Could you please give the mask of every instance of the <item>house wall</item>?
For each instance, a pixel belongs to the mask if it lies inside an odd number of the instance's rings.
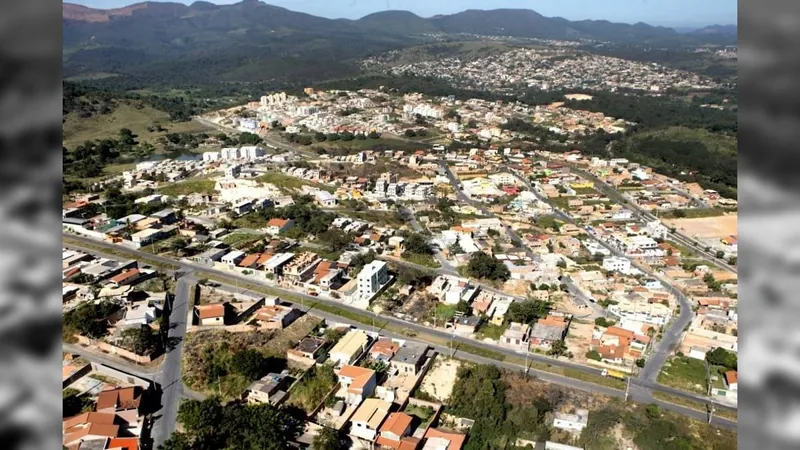
[[[119,347],[100,341],[99,341],[75,334],[76,337],[80,345],[89,346],[101,350],[101,351],[122,357],[138,363],[148,363],[152,361],[151,356],[142,356]]]
[[[211,318],[201,319],[200,324],[204,326],[223,325],[224,323],[223,317],[214,317],[216,318]]]

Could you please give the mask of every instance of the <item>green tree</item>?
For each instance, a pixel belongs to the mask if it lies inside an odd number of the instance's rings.
[[[640,358],[636,360],[635,363],[637,367],[642,368],[645,366],[646,362],[647,361],[643,358]]]
[[[330,428],[325,427],[317,433],[312,442],[312,450],[345,450],[351,447],[347,440],[341,432]]]
[[[234,354],[231,360],[231,370],[242,375],[249,380],[255,380],[262,376],[267,370],[268,360],[262,353],[254,349],[244,349]]]
[[[510,322],[527,323],[531,323],[538,318],[546,317],[551,308],[549,302],[534,300],[534,301],[512,302],[505,315],[506,320]]]
[[[189,245],[188,240],[183,238],[175,238],[170,244],[170,250],[176,254],[184,254],[186,249]]]
[[[194,448],[191,444],[189,437],[186,433],[176,431],[171,434],[169,438],[161,444],[158,448],[160,450],[191,450]]]
[[[433,254],[433,251],[427,238],[419,233],[413,233],[405,239],[403,244],[406,252],[414,254],[418,254],[427,255]]]
[[[493,280],[500,280],[504,281],[510,279],[510,272],[507,266],[496,258],[481,251],[473,253],[467,266],[467,274],[472,277]]]
[[[591,351],[587,352],[585,356],[589,359],[600,361],[602,360],[602,356],[595,350],[589,350]]]
[[[568,349],[566,345],[563,340],[559,340],[552,343],[551,347],[548,351],[548,354],[554,356],[560,356],[568,354]]]
[[[156,332],[147,326],[142,326],[125,329],[121,334],[122,340],[122,346],[139,355],[149,355],[158,351],[160,347],[161,342]]]
[[[706,359],[710,364],[715,365],[723,366],[731,370],[737,370],[738,366],[738,358],[736,353],[730,352],[720,347],[719,346],[706,354]]]

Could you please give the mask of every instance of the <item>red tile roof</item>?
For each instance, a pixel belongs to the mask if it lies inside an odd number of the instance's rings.
[[[138,275],[140,273],[138,269],[132,269],[123,272],[111,278],[110,277],[110,281],[118,284]]]
[[[212,305],[202,305],[196,307],[198,311],[198,315],[201,320],[204,319],[209,318],[224,317],[225,309],[224,304],[214,304]]]
[[[129,387],[119,388],[120,387],[109,390],[102,391],[98,396],[96,405],[96,409],[99,411],[111,408],[117,410],[136,409],[139,407],[141,399],[141,393],[137,392],[136,387]]]

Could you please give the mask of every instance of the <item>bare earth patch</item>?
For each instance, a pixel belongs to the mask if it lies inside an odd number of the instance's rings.
[[[446,360],[438,356],[432,368],[430,369],[420,385],[420,389],[424,392],[430,395],[439,401],[446,402],[450,396],[457,378],[457,373],[463,362],[456,360]]]
[[[681,219],[665,220],[664,222],[689,236],[701,239],[714,238],[720,238],[738,234],[738,214],[730,214],[722,216],[703,218]]]

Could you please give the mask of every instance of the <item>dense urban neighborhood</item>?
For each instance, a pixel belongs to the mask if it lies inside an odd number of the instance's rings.
[[[482,123],[462,131],[434,119],[445,114],[418,95],[404,96],[403,117],[393,122],[369,100],[379,92],[309,92],[307,101],[275,93],[244,107],[200,118],[240,136],[273,136],[275,144],[241,145],[198,153],[196,158],[143,162],[101,183],[96,194],[80,194],[64,205],[63,299],[67,348],[63,384],[82,412],[65,423],[65,446],[85,439],[149,439],[164,445],[189,406],[156,416],[141,405],[171,402],[188,395],[186,402],[243,399],[246,405],[294,405],[308,417],[292,438],[310,445],[329,429],[365,448],[461,448],[478,416],[460,415],[447,401],[483,362],[496,361],[545,381],[550,372],[558,385],[666,403],[727,428],[736,405],[737,367],[736,201],[695,183],[685,183],[623,158],[607,160],[574,151],[555,153],[490,143],[486,148],[422,143],[414,150],[361,150],[345,155],[312,154],[288,141],[297,128],[329,137],[338,133],[405,135],[406,123],[433,120],[429,126],[456,139],[465,133],[494,136],[486,121],[516,112],[488,108],[487,102],[452,102],[463,120]],[[521,440],[578,445],[592,415],[589,398],[583,402],[553,402],[541,430]],[[582,112],[545,108],[553,128],[574,131]],[[155,376],[135,378],[124,367],[157,363],[172,366]],[[317,115],[317,107],[329,111],[360,107],[358,115]],[[108,409],[104,405],[110,393],[132,399]],[[595,128],[608,119],[589,116]]]
[[[517,39],[459,34],[456,42],[424,28],[418,34],[435,43],[373,53],[358,60],[368,76],[235,97],[189,87],[157,95],[138,89],[119,100],[71,85],[65,105],[64,173],[62,275],[63,341],[63,446],[71,450],[243,448],[272,448],[436,450],[532,448],[550,450],[730,449],[736,447],[738,371],[738,251],[735,135],[737,128],[731,80],[650,55],[624,58],[640,48],[617,48],[597,40]],[[698,58],[721,73],[736,56],[734,47],[696,46],[673,58]],[[89,121],[104,131],[92,135],[80,121]]]

